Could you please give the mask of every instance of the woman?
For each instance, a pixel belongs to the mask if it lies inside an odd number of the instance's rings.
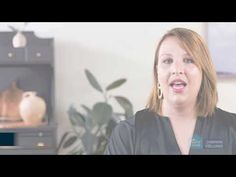
[[[150,98],[146,109],[137,112],[133,118],[121,122],[114,130],[110,138],[105,154],[232,154],[236,153],[236,115],[222,110],[216,107],[217,101],[216,73],[207,47],[202,38],[195,32],[191,30],[183,28],[174,28],[162,37],[157,48],[153,67],[154,83]]]

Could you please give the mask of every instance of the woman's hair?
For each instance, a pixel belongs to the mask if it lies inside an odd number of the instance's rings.
[[[154,63],[153,68],[154,79],[154,83],[150,97],[147,104],[147,108],[152,111],[158,114],[161,114],[162,99],[158,99],[158,81],[157,68],[159,52],[160,47],[162,43],[166,38],[171,37],[177,37],[181,43],[182,46],[188,53],[193,59],[196,65],[202,72],[202,80],[200,89],[197,98],[196,108],[198,116],[211,116],[214,112],[218,99],[216,82],[217,80],[216,72],[213,63],[207,46],[201,36],[195,32],[191,30],[184,28],[174,28],[165,34],[161,39],[158,45],[156,50]]]

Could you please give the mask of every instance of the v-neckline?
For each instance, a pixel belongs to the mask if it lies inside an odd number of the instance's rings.
[[[171,137],[175,144],[178,150],[178,153],[181,155],[191,155],[192,153],[192,141],[194,136],[199,135],[199,124],[201,117],[197,117],[194,127],[194,130],[192,135],[189,149],[188,154],[183,154],[177,141],[177,139],[173,129],[173,127],[171,123],[170,118],[166,116],[160,116],[163,118],[167,119],[170,132],[171,132]]]

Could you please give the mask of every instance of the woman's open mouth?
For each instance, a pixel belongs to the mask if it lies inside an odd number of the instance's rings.
[[[178,79],[173,80],[170,84],[170,85],[175,93],[181,93],[185,90],[184,89],[186,86],[187,85],[186,82],[182,81],[184,80]]]

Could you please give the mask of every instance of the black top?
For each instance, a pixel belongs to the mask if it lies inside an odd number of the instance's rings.
[[[146,109],[136,112],[134,117],[121,122],[117,125],[113,131],[104,154],[110,155],[114,154],[182,154],[176,140],[170,121],[168,117],[160,116],[151,112]],[[190,149],[189,154],[236,154],[236,114],[230,113],[222,110],[216,107],[215,113],[210,117],[198,117],[195,127],[193,135]]]

